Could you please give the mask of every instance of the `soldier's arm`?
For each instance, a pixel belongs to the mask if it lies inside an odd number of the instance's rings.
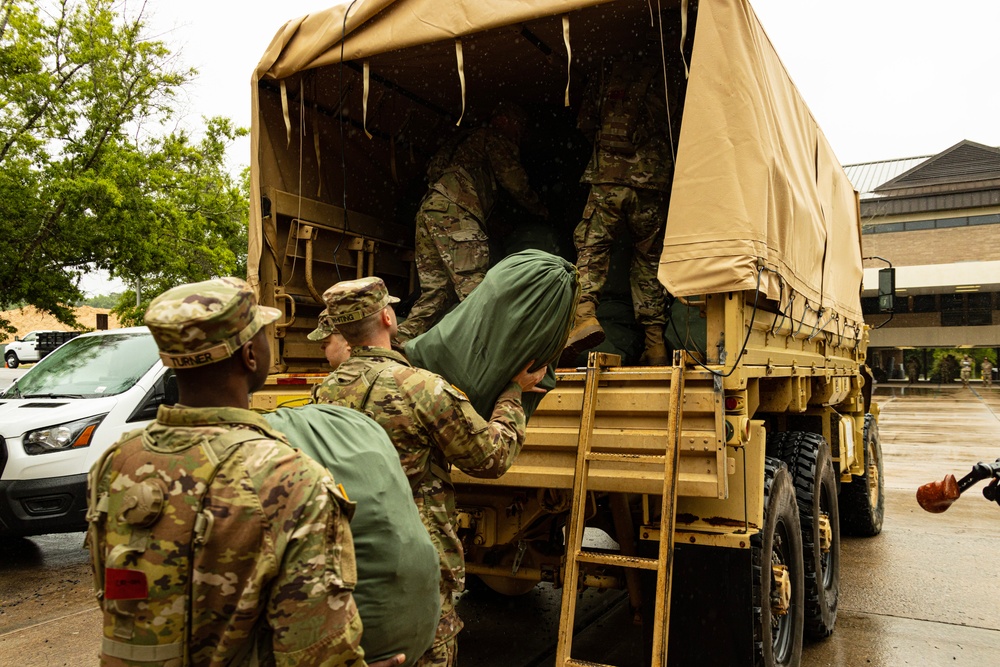
[[[278,576],[272,584],[267,607],[268,621],[273,631],[273,647],[277,665],[301,667],[365,667],[364,653],[360,645],[362,626],[352,594],[357,578],[353,540],[345,511],[351,507],[336,488],[330,474],[303,456],[298,458],[300,465],[286,471],[280,493],[286,493],[285,511],[273,519],[275,553],[280,559]]]
[[[512,381],[498,398],[489,422],[479,415],[463,393],[438,376],[437,384],[424,394],[426,400],[423,405],[415,406],[417,414],[449,462],[471,476],[485,478],[497,478],[509,469],[520,450],[524,439],[525,417],[521,402],[521,387]]]
[[[536,192],[531,188],[527,173],[521,165],[517,147],[510,140],[498,135],[490,135],[487,141],[487,151],[498,182],[522,207],[537,215],[546,216],[547,211]]]
[[[511,467],[523,444],[526,419],[521,402],[522,392],[545,392],[536,386],[546,374],[546,366],[530,371],[535,362],[531,361],[508,385],[498,398],[488,423],[477,413],[463,393],[438,376],[439,386],[427,395],[440,396],[423,413],[422,417],[427,420],[428,429],[437,439],[437,443],[451,463],[469,475],[482,478],[498,478]]]

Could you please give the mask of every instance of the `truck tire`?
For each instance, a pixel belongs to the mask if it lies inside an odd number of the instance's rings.
[[[15,352],[11,351],[6,353],[5,358],[7,368],[16,369],[20,362]]]
[[[835,626],[839,596],[840,548],[840,526],[837,481],[828,445],[821,435],[808,432],[789,432],[776,434],[775,450],[780,451],[780,458],[788,465],[793,477],[802,531],[805,590],[805,636],[811,639],[822,639],[832,634]],[[767,441],[770,447],[771,438],[770,434]]]
[[[751,555],[752,559],[755,667],[798,667],[801,661],[804,626],[804,586],[801,527],[792,477],[783,461],[768,456],[765,460],[764,498],[764,514],[762,530],[751,538]],[[787,605],[779,603],[779,596],[775,586],[777,576],[774,567],[787,574],[791,593]]]
[[[868,537],[876,536],[881,532],[885,508],[883,466],[883,460],[877,422],[872,414],[866,414],[864,425],[864,469],[862,474],[853,476],[851,482],[843,487],[840,495],[841,527],[845,534]]]

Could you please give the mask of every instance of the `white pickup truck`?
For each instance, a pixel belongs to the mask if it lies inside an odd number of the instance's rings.
[[[24,336],[23,338],[15,337],[14,342],[7,344],[4,354],[5,363],[8,368],[17,368],[21,363],[36,362],[40,359],[40,353],[37,348],[39,334],[44,333],[44,331],[32,331]]]

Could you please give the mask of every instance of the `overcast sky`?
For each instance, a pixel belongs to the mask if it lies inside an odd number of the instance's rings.
[[[997,69],[1000,64],[1000,0],[959,0],[949,3],[925,0],[752,0],[752,4],[791,76],[843,164],[934,154],[966,139],[994,146],[1000,145],[1000,88],[997,84]],[[337,3],[328,0],[146,0],[153,32],[172,46],[184,64],[200,71],[182,98],[182,110],[190,127],[199,127],[201,116],[224,115],[249,128],[251,72],[279,27],[287,20]],[[243,139],[230,151],[235,167],[249,163],[249,142]]]

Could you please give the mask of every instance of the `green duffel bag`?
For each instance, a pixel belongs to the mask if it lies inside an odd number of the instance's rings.
[[[413,665],[432,644],[440,614],[440,570],[439,557],[421,520],[396,450],[381,426],[363,414],[343,406],[311,404],[293,408],[283,408],[263,415],[270,425],[287,436],[291,444],[327,468],[357,506],[351,524],[356,556],[358,580],[354,596],[364,628],[362,643],[368,663],[400,653],[407,655],[405,665]]]
[[[477,412],[486,419],[490,418],[497,398],[511,380],[532,360],[537,368],[548,365],[550,369],[539,386],[548,390],[555,387],[554,365],[564,346],[573,323],[579,292],[578,274],[573,264],[555,255],[537,250],[526,250],[509,256],[488,271],[482,283],[460,304],[444,316],[438,324],[406,344],[405,353],[411,363],[439,374],[466,393]],[[529,418],[544,394],[528,392],[521,399],[526,414]]]

